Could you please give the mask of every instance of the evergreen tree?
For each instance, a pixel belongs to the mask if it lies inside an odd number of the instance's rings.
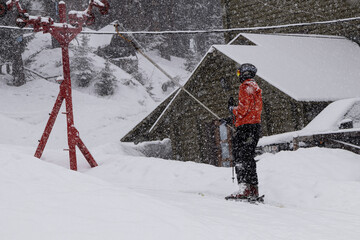
[[[57,8],[56,6],[61,0],[40,0],[44,9],[48,16],[53,18],[54,20],[57,14],[56,10]],[[86,7],[88,6],[89,0],[67,0],[65,1],[66,3],[67,11],[74,10],[80,11],[85,10]]]
[[[186,62],[184,63],[185,67],[186,70],[192,72],[197,65],[201,60],[202,59],[202,55],[198,52],[191,51],[187,52],[187,53],[185,57]]]
[[[158,0],[154,1],[144,0],[124,0],[120,1],[110,1],[109,15],[103,16],[99,16],[100,21],[95,21],[95,26],[99,28],[116,20],[123,25],[124,30],[133,31],[153,31],[176,30],[215,29],[214,28],[222,28],[221,1],[215,0]],[[159,49],[162,56],[168,59],[170,55],[180,57],[189,57],[190,40],[194,38],[197,51],[201,56],[215,43],[219,44],[224,42],[224,38],[223,34],[196,34],[196,36],[185,34],[159,35],[153,35],[137,34],[133,36],[147,49]]]
[[[0,66],[2,69],[2,64],[7,63],[7,73],[10,73],[10,69],[9,65],[12,64],[12,72],[13,78],[12,82],[7,83],[10,85],[17,86],[24,85],[26,82],[22,57],[22,53],[24,52],[27,41],[23,36],[23,32],[13,29],[0,29]],[[15,20],[17,16],[17,10],[13,9],[12,11],[8,11],[5,15],[0,18],[0,25],[14,26],[16,22]],[[26,9],[30,8],[31,4],[31,1],[23,1],[22,6]]]
[[[105,66],[100,73],[100,81],[95,84],[95,91],[101,96],[106,96],[113,95],[116,87],[116,78],[113,74],[112,72],[114,72],[110,69],[110,65],[109,61],[106,61]]]
[[[72,69],[71,69],[76,82],[79,87],[88,87],[93,79],[95,74],[96,74],[94,70],[93,71],[94,64],[92,63],[92,59],[88,56],[90,51],[89,42],[89,37],[86,35],[82,35],[81,39],[81,43],[80,46],[76,47],[75,51],[75,55],[73,60],[72,63]]]
[[[175,13],[174,28],[178,30],[211,29],[222,28],[221,8],[220,1],[208,0],[200,0],[196,1],[186,0],[180,0],[175,4],[173,12]],[[196,65],[201,58],[213,44],[220,44],[224,42],[222,33],[205,33],[199,34],[200,33],[192,35],[181,35],[175,40],[178,44],[172,48],[176,51],[176,55],[187,59],[187,67],[190,71]]]

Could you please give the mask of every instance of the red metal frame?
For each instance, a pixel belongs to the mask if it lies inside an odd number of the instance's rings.
[[[36,151],[35,157],[41,158],[45,147],[60,109],[63,101],[65,100],[66,111],[65,113],[67,120],[68,148],[70,161],[70,169],[77,171],[76,146],[78,147],[92,168],[98,165],[81,139],[78,131],[74,125],[71,82],[70,73],[69,51],[68,50],[69,44],[82,30],[82,26],[86,23],[88,24],[94,22],[94,15],[92,12],[92,7],[99,7],[101,14],[107,14],[109,7],[107,0],[96,1],[92,0],[89,1],[89,6],[86,11],[69,13],[69,17],[71,25],[67,24],[66,5],[63,1],[59,3],[59,9],[60,23],[54,23],[53,18],[46,18],[38,16],[30,16],[21,6],[19,0],[11,0],[6,3],[9,11],[15,5],[19,13],[16,24],[20,27],[24,27],[29,24],[33,25],[35,33],[41,31],[45,33],[50,33],[60,44],[62,49],[63,75],[64,79],[61,81],[60,90],[46,126]]]

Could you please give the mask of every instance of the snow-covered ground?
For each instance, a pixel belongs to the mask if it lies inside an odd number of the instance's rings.
[[[37,144],[37,140],[41,135],[57,93],[58,84],[38,79],[18,88],[7,86],[0,80],[0,123],[2,127],[0,137],[0,213],[0,239],[193,239],[358,239],[360,235],[360,208],[358,204],[360,197],[360,156],[341,150],[319,149],[304,149],[294,152],[284,152],[274,155],[263,155],[259,157],[258,170],[260,181],[260,192],[266,195],[265,205],[251,205],[246,203],[228,202],[223,199],[225,195],[236,190],[237,186],[231,180],[231,170],[202,164],[147,158],[133,149],[131,144],[123,144],[118,141],[149,109],[139,107],[133,108],[116,100],[99,98],[74,90],[75,125],[79,130],[82,138],[100,165],[91,170],[79,152],[79,173],[68,170],[68,154],[61,149],[66,148],[65,119],[63,115],[59,115],[41,161],[33,157]]]
[[[41,160],[33,157],[40,137],[58,93],[59,84],[41,79],[36,79],[19,88],[7,86],[5,77],[0,76],[0,239],[20,240],[27,239],[107,240],[120,239],[187,239],[205,240],[240,239],[278,240],[301,239],[347,240],[360,238],[360,156],[343,150],[313,148],[299,150],[295,152],[281,152],[275,155],[267,154],[258,157],[259,188],[261,193],[266,195],[264,204],[257,205],[225,201],[224,196],[236,190],[237,186],[231,179],[231,169],[190,162],[181,162],[145,157],[129,143],[120,143],[119,139],[148,114],[156,106],[141,85],[123,89],[127,97],[123,99],[120,91],[112,98],[101,98],[84,91],[73,89],[75,125],[79,131],[82,139],[100,166],[91,169],[78,150],[78,172],[70,171],[68,153],[62,150],[67,147],[65,118],[63,114],[59,115]],[[37,59],[30,65],[41,71],[41,65]],[[54,64],[53,72],[42,72],[50,76],[58,71]],[[48,67],[54,62],[43,62]]]

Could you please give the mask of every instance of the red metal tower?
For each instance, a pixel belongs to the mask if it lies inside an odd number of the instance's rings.
[[[70,73],[69,51],[68,50],[69,44],[82,30],[82,26],[85,24],[89,25],[93,23],[96,18],[92,12],[93,7],[99,8],[101,14],[107,14],[109,7],[107,0],[90,0],[88,8],[84,11],[69,11],[69,20],[70,24],[67,23],[66,6],[64,1],[59,1],[59,12],[60,22],[56,24],[52,18],[46,18],[38,16],[30,16],[21,6],[18,0],[11,0],[5,3],[0,1],[0,17],[5,15],[8,9],[10,11],[15,4],[18,11],[18,17],[16,21],[17,26],[22,28],[29,24],[33,25],[34,31],[37,32],[49,33],[60,43],[62,51],[63,71],[63,80],[60,81],[60,90],[57,98],[42,136],[34,157],[41,158],[43,152],[62,104],[65,99],[66,112],[63,113],[66,115],[67,123],[68,147],[70,162],[70,169],[77,171],[76,146],[78,147],[92,168],[98,165],[81,139],[77,130],[74,125],[71,82]]]

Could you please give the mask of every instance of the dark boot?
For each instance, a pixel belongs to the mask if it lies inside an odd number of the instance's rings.
[[[227,197],[225,198],[230,199],[255,199],[259,197],[258,188],[258,186],[257,185],[253,185],[241,183],[239,185],[239,191],[234,192],[234,193]]]
[[[256,185],[249,185],[249,192],[250,192],[249,194],[251,198],[257,198],[259,197],[258,186]]]

